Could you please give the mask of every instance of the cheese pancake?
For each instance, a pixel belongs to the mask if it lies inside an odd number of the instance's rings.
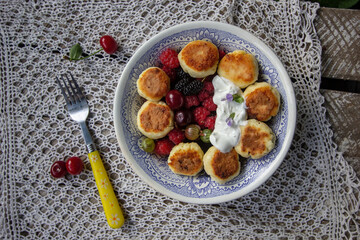
[[[239,175],[240,169],[239,155],[234,148],[228,153],[223,153],[219,150],[212,146],[205,154],[203,159],[204,163],[204,169],[206,172],[212,179],[220,184],[224,184]]]
[[[249,118],[254,118],[260,121],[268,121],[271,117],[276,116],[279,110],[280,104],[280,96],[278,91],[268,83],[264,82],[256,83],[246,88],[244,92],[244,97],[246,100],[247,111]]]
[[[172,110],[163,102],[158,102],[146,101],[142,106],[138,112],[137,119],[137,125],[139,130],[147,137],[153,139],[158,139],[164,137],[172,130],[174,125],[173,114]]]
[[[208,41],[201,40],[197,40],[189,43],[182,49],[178,55],[179,62],[183,70],[188,73],[191,77],[196,78],[203,78],[210,75],[215,74],[219,60],[219,53],[217,47],[212,43]]]
[[[217,72],[219,76],[223,77],[233,82],[237,87],[244,88],[254,83],[258,78],[258,74],[259,70],[257,61],[253,55],[242,50],[237,50],[232,52],[225,55],[221,60],[219,64]]]
[[[170,153],[168,160],[168,165],[172,171],[176,174],[191,176],[197,175],[203,168],[203,158],[204,154],[200,146],[195,142],[191,142],[189,143],[181,143],[175,146]]]
[[[238,145],[234,148],[241,156],[246,158],[250,157],[254,159],[260,158],[269,153],[274,147],[276,138],[271,129],[265,123],[258,121],[254,119],[250,119],[245,126],[240,126],[241,132],[241,136]]]
[[[161,69],[157,67],[150,67],[143,71],[140,75],[138,80],[137,81],[137,88],[139,95],[150,101],[158,101],[162,99],[167,93],[170,89],[170,79],[168,75]]]

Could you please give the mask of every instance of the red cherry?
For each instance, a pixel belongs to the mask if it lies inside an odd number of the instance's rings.
[[[70,157],[66,162],[66,168],[68,172],[72,175],[76,175],[80,174],[83,169],[83,164],[82,160],[78,157]]]
[[[106,35],[100,38],[100,44],[105,52],[109,54],[112,54],[117,51],[118,46],[117,43],[114,38],[108,35]]]
[[[191,123],[193,118],[192,115],[191,111],[187,109],[182,109],[184,110],[178,110],[175,114],[174,118],[178,126],[183,127]]]
[[[64,161],[57,161],[53,163],[50,170],[51,175],[55,178],[60,178],[64,176],[65,176],[66,172],[66,168],[65,164],[66,165]]]
[[[183,94],[176,90],[170,90],[167,94],[165,98],[167,105],[172,109],[177,109],[181,108],[184,104],[184,99]]]

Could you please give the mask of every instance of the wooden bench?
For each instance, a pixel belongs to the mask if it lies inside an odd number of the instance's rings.
[[[322,82],[320,87],[320,91],[325,98],[325,106],[330,123],[334,134],[333,139],[338,146],[338,150],[342,152],[344,157],[354,169],[360,179],[360,10],[337,9],[331,8],[320,8],[318,15],[315,21],[315,26],[322,45]]]

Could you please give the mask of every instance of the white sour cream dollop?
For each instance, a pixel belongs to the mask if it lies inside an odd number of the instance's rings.
[[[231,149],[237,145],[240,139],[241,133],[240,126],[246,124],[247,117],[245,101],[240,103],[233,101],[229,101],[225,100],[227,94],[237,94],[241,96],[241,92],[240,88],[227,79],[219,76],[215,76],[212,81],[215,90],[213,98],[214,103],[217,105],[216,115],[217,114],[214,130],[210,136],[210,143],[214,146],[219,150],[224,153],[231,151]],[[233,112],[235,115],[231,126],[227,125],[227,120]]]

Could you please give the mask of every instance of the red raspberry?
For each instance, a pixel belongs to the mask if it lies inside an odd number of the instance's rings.
[[[205,119],[206,119],[209,114],[210,116],[210,111],[208,110],[204,107],[200,106],[200,107],[195,108],[193,112],[194,119],[199,126],[203,128],[205,123]]]
[[[207,90],[206,91],[212,95],[213,93],[214,95],[214,87],[212,83],[213,82],[205,82],[204,85],[203,89]]]
[[[203,89],[199,92],[198,97],[199,101],[202,102],[209,97],[210,97],[210,93],[208,92],[204,89]]]
[[[216,116],[210,116],[206,118],[205,121],[204,126],[209,129],[214,130],[215,126]]]
[[[174,143],[169,140],[168,138],[166,138],[156,141],[155,150],[154,148],[155,153],[156,153],[163,156],[169,155],[171,151],[174,146]]]
[[[160,58],[161,63],[166,66],[172,69],[179,67],[179,64],[178,55],[176,51],[172,49],[167,49],[161,53],[159,58]]]
[[[216,111],[217,107],[217,106],[213,101],[213,97],[208,97],[210,98],[205,99],[202,103],[203,106],[210,111]]]
[[[196,106],[200,105],[200,103],[198,97],[196,95],[192,95],[190,96],[185,96],[185,108],[189,109],[190,108],[194,106]]]
[[[162,67],[162,69],[169,77],[171,81],[175,81],[176,77],[176,73],[175,69],[170,68],[165,65]]]
[[[219,53],[219,60],[221,60],[226,54],[224,51],[219,49],[218,51]]]
[[[184,141],[185,137],[185,133],[180,129],[179,128],[175,128],[168,133],[168,137],[170,140],[171,141],[176,145]]]

